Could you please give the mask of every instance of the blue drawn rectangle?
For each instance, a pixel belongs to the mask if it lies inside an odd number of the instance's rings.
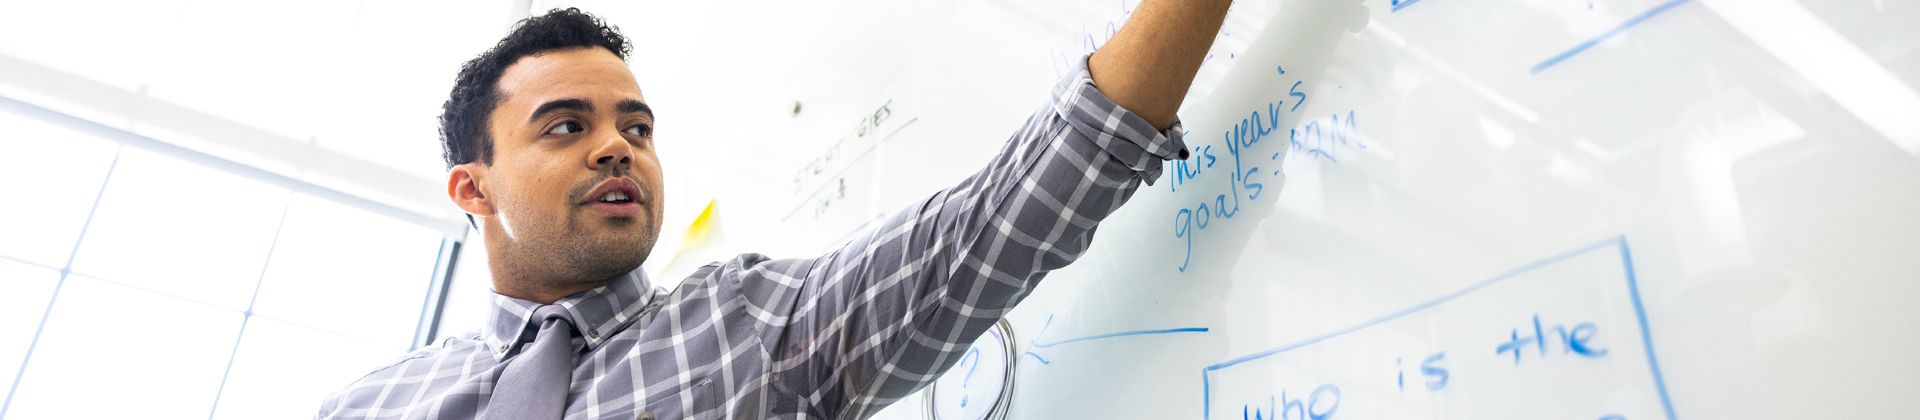
[[[1216,372],[1249,362],[1273,356],[1362,330],[1432,308],[1525,273],[1574,257],[1609,248],[1616,248],[1619,252],[1628,293],[1649,369],[1661,408],[1669,420],[1677,419],[1657,359],[1644,306],[1641,299],[1628,240],[1623,236],[1618,236],[1530,263],[1481,281],[1470,286],[1388,314],[1292,343],[1233,358],[1202,368],[1203,406],[1203,418],[1211,420],[1213,392],[1212,379]]]

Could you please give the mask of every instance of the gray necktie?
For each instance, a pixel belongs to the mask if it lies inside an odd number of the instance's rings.
[[[487,409],[487,419],[559,419],[563,416],[570,383],[576,349],[572,342],[574,331],[565,309],[557,305],[544,305],[535,310],[531,320],[541,325],[534,341],[521,354],[507,361],[507,365],[496,384]]]

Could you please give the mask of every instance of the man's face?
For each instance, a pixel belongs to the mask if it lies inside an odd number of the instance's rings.
[[[603,281],[632,271],[644,261],[657,239],[662,213],[662,173],[652,144],[653,116],[625,62],[603,48],[574,48],[523,57],[507,68],[496,86],[501,96],[489,123],[493,141],[493,159],[476,183],[494,209],[486,225],[492,256],[525,284],[559,286]]]

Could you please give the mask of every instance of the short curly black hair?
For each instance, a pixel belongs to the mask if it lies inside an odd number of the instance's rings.
[[[477,161],[488,164],[492,162],[492,140],[488,130],[488,121],[499,100],[497,84],[504,70],[520,58],[549,51],[585,47],[603,47],[624,61],[631,50],[631,45],[615,26],[605,24],[601,19],[575,8],[553,9],[545,14],[520,21],[499,43],[479,56],[463,64],[439,121],[443,153],[448,169],[460,164]]]

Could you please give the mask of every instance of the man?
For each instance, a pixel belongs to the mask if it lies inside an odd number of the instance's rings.
[[[662,175],[652,141],[653,113],[624,61],[630,46],[617,30],[575,9],[558,10],[523,21],[495,47],[464,65],[441,119],[450,199],[471,216],[485,239],[496,294],[490,322],[480,334],[451,338],[368,375],[327,399],[318,415],[324,418],[864,418],[930,383],[1049,272],[1065,265],[1086,249],[1097,223],[1121,205],[1141,183],[1156,180],[1164,160],[1187,156],[1174,115],[1226,13],[1227,0],[1145,0],[1117,35],[1056,87],[1052,102],[1035,113],[983,170],[890,218],[840,249],[810,258],[777,260],[752,253],[704,267],[674,290],[655,289],[639,268],[657,239],[662,211]]]

